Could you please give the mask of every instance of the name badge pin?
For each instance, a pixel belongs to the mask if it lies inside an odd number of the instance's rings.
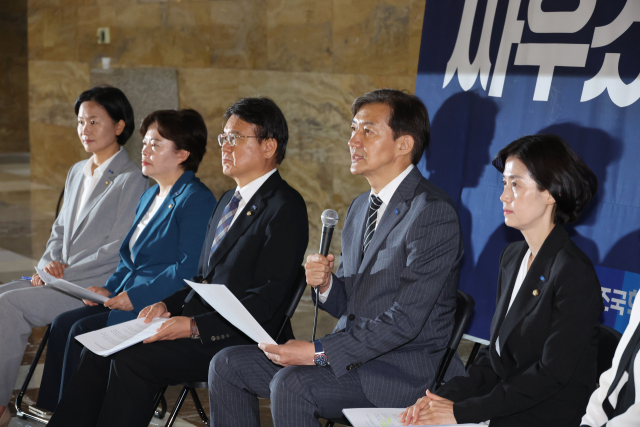
[[[539,294],[539,292],[536,288],[532,293],[534,297],[537,297]]]

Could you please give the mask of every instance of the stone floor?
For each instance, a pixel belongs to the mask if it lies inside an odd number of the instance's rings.
[[[61,189],[31,182],[30,178],[29,157],[24,155],[0,155],[0,283],[5,283],[23,276],[32,276],[34,266],[44,250],[55,215],[55,210]],[[309,293],[305,293],[292,321],[295,335],[301,339],[310,339],[313,322],[313,307]],[[13,403],[33,358],[45,329],[45,327],[35,329],[29,340],[29,345],[23,359],[20,373],[10,405],[11,411],[15,414]],[[195,425],[203,426],[192,399],[188,396],[182,408],[176,427]],[[44,359],[43,355],[23,400],[23,410],[36,401]],[[330,333],[336,321],[324,312],[319,313],[317,336],[323,336]],[[263,427],[272,427],[268,400],[261,400],[260,405],[261,423]],[[180,392],[181,387],[169,387],[166,394],[169,410],[172,408]],[[465,363],[474,343],[463,339],[458,350]],[[207,414],[209,409],[207,389],[200,389],[198,394]],[[9,426],[42,426],[36,422],[30,422],[14,418]],[[164,425],[165,420],[154,419],[150,425]]]

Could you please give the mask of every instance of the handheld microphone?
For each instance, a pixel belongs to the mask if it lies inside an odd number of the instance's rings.
[[[320,244],[319,253],[326,257],[328,254],[333,232],[339,218],[338,213],[332,209],[326,209],[321,216],[321,220],[323,225],[322,230]],[[317,287],[315,288],[316,296],[315,307],[314,322],[312,336],[312,341],[315,341],[316,330],[317,324],[319,292]]]

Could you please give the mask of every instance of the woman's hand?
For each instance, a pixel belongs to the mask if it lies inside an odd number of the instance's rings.
[[[430,425],[453,424],[458,424],[453,413],[453,402],[436,395],[427,390],[425,397],[421,398],[412,406],[407,408],[404,412],[399,415],[400,420],[405,426],[410,425]]]
[[[90,291],[106,297],[110,296],[111,292],[102,287],[98,287],[92,286],[86,289]],[[99,304],[98,303],[84,299],[83,300],[84,304],[88,306],[96,306]]]
[[[45,284],[37,273],[32,276],[31,283],[32,286],[35,287],[43,286]]]
[[[57,261],[52,261],[44,267],[43,270],[47,273],[55,277],[55,278],[62,279],[63,277],[63,270],[69,266],[61,263]]]
[[[126,291],[125,291],[110,299],[104,302],[104,307],[111,309],[115,309],[123,311],[132,311],[134,307],[131,302]]]

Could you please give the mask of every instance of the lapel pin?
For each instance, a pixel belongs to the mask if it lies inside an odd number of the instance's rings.
[[[113,174],[113,171],[111,170],[108,171],[112,174]]]
[[[257,210],[257,206],[256,205],[252,205],[252,209],[253,211]]]
[[[109,181],[105,181],[105,185],[109,185]]]
[[[173,206],[173,204],[169,204],[168,207],[170,210]]]
[[[398,209],[394,209],[396,210],[394,211],[397,216],[399,214],[399,210]]]
[[[252,214],[252,212],[251,211],[247,211],[247,216],[251,216]]]
[[[539,294],[539,292],[536,288],[532,293],[534,297],[537,297]]]
[[[545,281],[545,277],[544,276],[540,276],[540,280],[544,282]]]

